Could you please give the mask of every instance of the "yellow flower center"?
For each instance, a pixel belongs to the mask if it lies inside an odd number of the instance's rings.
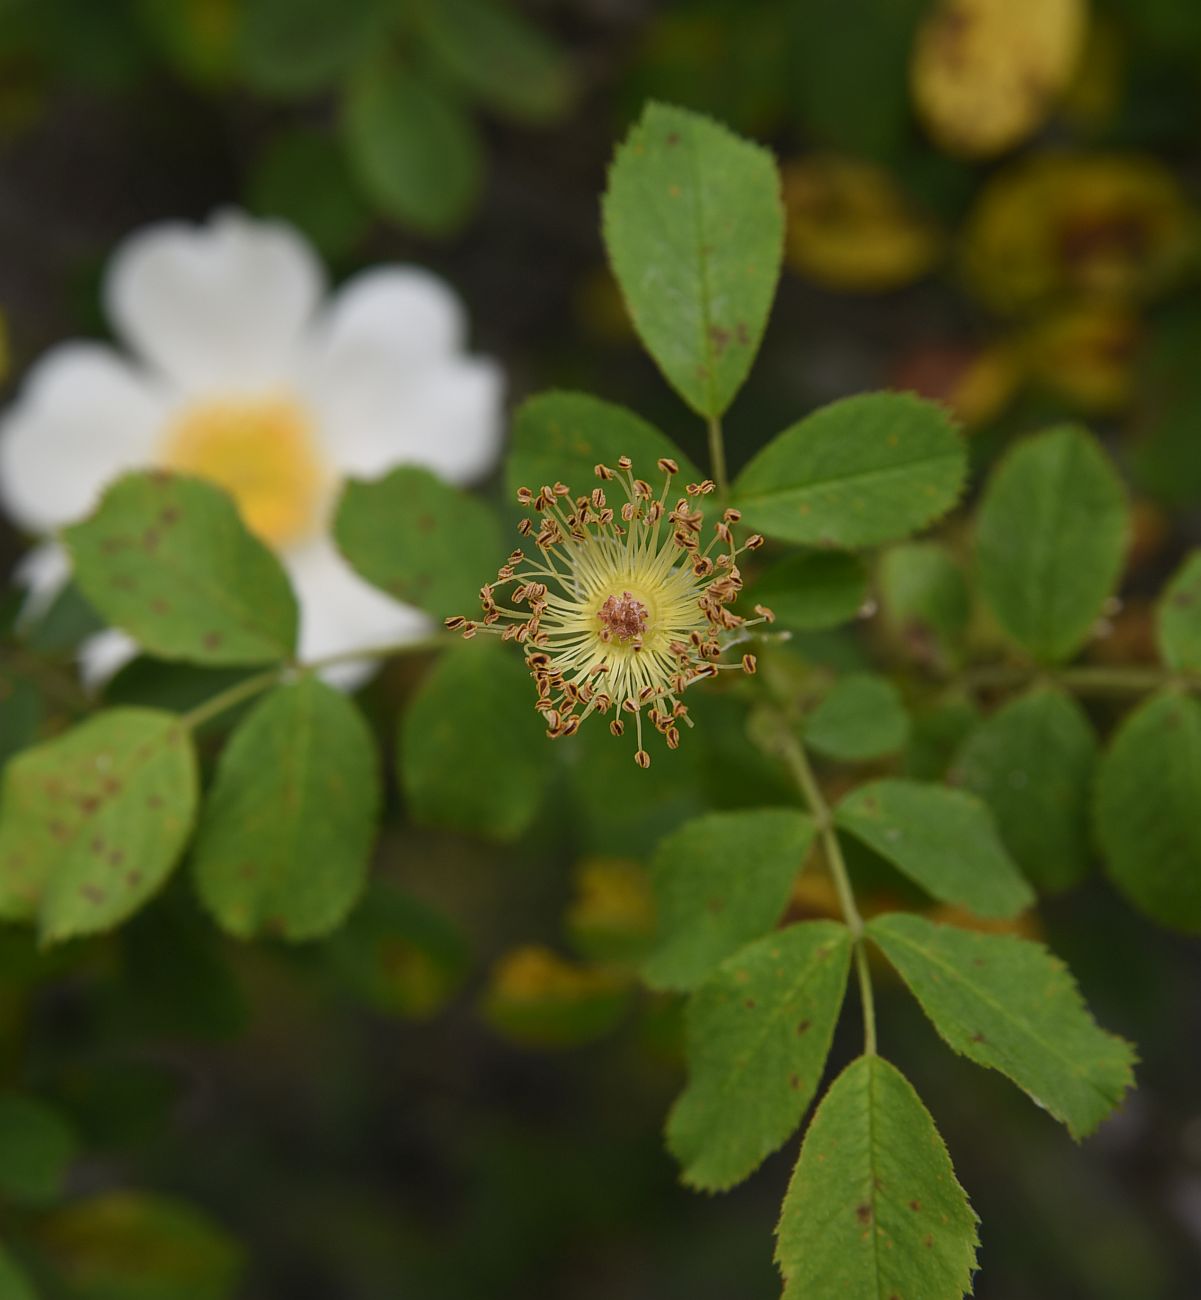
[[[162,461],[168,468],[202,477],[227,490],[235,499],[247,528],[278,550],[308,537],[320,527],[323,503],[328,499],[329,470],[318,450],[312,421],[302,405],[286,397],[217,399],[194,403],[169,428],[162,449]]]

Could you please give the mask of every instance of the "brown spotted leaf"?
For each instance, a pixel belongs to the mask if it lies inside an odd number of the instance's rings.
[[[671,106],[651,102],[616,154],[603,204],[603,231],[609,258],[638,334],[672,386],[699,415],[716,418],[725,411],[746,377],[763,335],[780,271],[784,224],[779,178],[772,155],[706,117]]]
[[[425,469],[404,465],[376,482],[352,481],[347,484],[338,508],[334,526],[335,539],[344,556],[363,578],[400,600],[439,618],[454,614],[470,615],[478,604],[478,589],[493,573],[503,557],[500,533],[494,514],[482,501],[444,483]]]
[[[174,866],[191,829],[197,798],[196,760],[190,736],[174,715],[150,709],[122,708],[100,713],[58,738],[23,752],[6,767],[0,803],[0,917],[35,920],[45,941],[109,929],[135,911],[159,887]]]
[[[308,676],[295,684],[278,687],[239,725],[219,761],[213,787],[206,802],[191,863],[201,898],[224,929],[243,938],[265,931],[301,940],[328,932],[343,920],[364,885],[378,810],[380,782],[376,752],[370,731],[352,699]]]
[[[667,1129],[668,1145],[682,1164],[685,1183],[709,1190],[724,1190],[745,1178],[796,1130],[821,1078],[845,988],[851,953],[850,935],[845,926],[831,921],[810,921],[762,937],[731,956],[690,998],[686,1014],[689,1084],[671,1111]]]
[[[894,1066],[875,1055],[859,1057],[840,1075],[818,1107],[804,1141],[778,1224],[776,1259],[786,1280],[783,1300],[810,1300],[817,1297],[846,1297],[850,1300],[958,1300],[969,1291],[976,1262],[977,1218],[956,1178],[944,1143],[915,1090]]]
[[[299,616],[294,594],[278,558],[246,529],[231,498],[217,487],[197,479],[157,472],[123,476],[108,489],[92,517],[64,532],[72,556],[76,583],[88,600],[107,621],[132,635],[146,650],[162,658],[209,664],[244,665],[279,662],[293,653]]]
[[[1133,1081],[1133,1051],[1129,1043],[1099,1028],[1086,1007],[1070,971],[1040,944],[1011,935],[982,933],[939,924],[916,915],[893,913],[874,918],[867,926],[868,933],[898,971],[948,1045],[979,1064],[1000,1071],[1079,1138],[1091,1133],[1119,1104]]]

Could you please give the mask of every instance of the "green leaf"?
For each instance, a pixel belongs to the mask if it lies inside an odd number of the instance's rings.
[[[1054,663],[1070,658],[1083,645],[1119,579],[1129,530],[1125,492],[1110,461],[1087,433],[1073,426],[1048,431],[1019,444],[993,473],[980,506],[976,528],[976,556],[981,591],[1008,633],[1038,659]]]
[[[65,1175],[76,1153],[76,1140],[69,1127],[56,1111],[36,1098],[12,1092],[0,1093],[0,1197],[24,1205],[43,1206],[56,1200],[62,1193]]]
[[[248,84],[258,91],[284,97],[301,96],[322,89],[344,74],[381,33],[381,0],[341,0],[332,7],[327,0],[242,0],[243,13],[238,31],[238,53],[241,70]]]
[[[1095,792],[1095,825],[1110,877],[1131,903],[1161,924],[1195,933],[1201,932],[1201,732],[1201,703],[1182,694],[1164,693],[1145,702],[1127,718],[1115,736],[1100,765]]]
[[[38,1226],[38,1242],[61,1286],[54,1292],[74,1300],[229,1300],[242,1270],[242,1251],[224,1231],[191,1206],[170,1198],[148,1194],[109,1192],[84,1200],[54,1213]]]
[[[212,788],[201,817],[192,863],[199,896],[225,930],[244,939],[266,931],[293,940],[312,938],[335,928],[345,917],[364,885],[378,812],[380,783],[373,737],[353,701],[310,675],[293,685],[278,687],[240,724],[220,758]]]
[[[248,201],[254,213],[270,217],[282,217],[298,228],[326,257],[340,258],[354,248],[368,231],[372,217],[351,176],[345,154],[336,138],[315,130],[297,129],[273,134],[263,154],[257,160],[250,179]]]
[[[0,808],[0,917],[37,920],[43,940],[51,941],[110,928],[141,906],[172,870],[190,832],[197,799],[196,761],[190,737],[174,715],[146,709],[124,708],[101,712],[60,737],[23,752],[5,768]]]
[[[1157,610],[1157,636],[1161,659],[1168,667],[1181,672],[1201,672],[1201,551],[1193,551],[1179,568],[1161,595]]]
[[[951,775],[954,782],[983,799],[992,812],[1003,843],[1024,872],[1039,888],[1052,892],[1070,888],[1084,876],[1089,864],[1089,806],[1098,745],[1091,723],[1078,702],[1057,688],[1040,687],[1004,705],[970,735],[957,756]]]
[[[774,538],[802,544],[853,548],[899,539],[929,524],[956,504],[966,473],[966,452],[953,423],[941,406],[905,393],[873,393],[849,398],[826,405],[781,433],[751,460],[733,484],[734,504],[742,510],[745,523]]]
[[[1133,1049],[1123,1040],[1100,1029],[1090,1015],[1067,968],[1040,944],[1010,935],[981,933],[938,924],[913,914],[893,913],[870,920],[866,931],[900,973],[941,1036],[952,1049],[979,1064],[1000,1071],[1079,1138],[1093,1131],[1120,1102],[1133,1083]]]
[[[761,603],[772,609],[780,626],[791,630],[808,631],[834,627],[855,619],[867,598],[867,570],[859,558],[843,553],[804,552],[790,556],[774,565],[755,581],[747,598],[748,604]]]
[[[784,1202],[777,1232],[776,1258],[786,1281],[783,1300],[844,1296],[854,1300],[958,1300],[971,1289],[976,1262],[978,1220],[957,1180],[947,1151],[931,1117],[910,1084],[893,1065],[875,1055],[857,1058],[835,1081],[813,1116]]]
[[[73,651],[86,639],[105,628],[104,621],[84,597],[74,581],[69,581],[35,620],[20,625],[21,640],[32,650],[40,654],[60,654]]]
[[[533,707],[536,697],[521,654],[515,647],[479,638],[446,651],[412,698],[402,723],[399,759],[401,786],[416,820],[498,840],[514,839],[530,825],[538,810],[553,761],[550,742]]]
[[[494,573],[503,555],[500,531],[493,511],[480,500],[446,484],[423,468],[404,466],[373,482],[351,480],[344,490],[334,522],[334,536],[344,556],[362,577],[391,595],[437,617],[470,612],[478,602],[479,586]]]
[[[895,753],[904,747],[908,736],[909,722],[898,690],[890,681],[874,674],[862,673],[840,678],[804,722],[805,741],[819,752],[831,758],[846,762],[863,761]]]
[[[352,166],[364,190],[381,212],[401,223],[430,234],[447,234],[461,226],[475,205],[480,187],[483,165],[480,142],[470,116],[452,95],[416,71],[380,57],[362,65],[351,80],[345,104],[343,128]]]
[[[658,941],[642,972],[646,982],[655,989],[692,989],[706,979],[723,960],[773,927],[781,916],[814,837],[812,818],[789,809],[758,809],[707,814],[689,821],[659,842],[652,865],[652,884],[658,912]]]
[[[24,678],[0,670],[0,769],[14,755],[31,743],[41,725],[43,710],[41,697],[32,683]]]
[[[131,634],[147,651],[163,658],[210,664],[241,665],[277,662],[290,656],[295,645],[298,620],[297,602],[281,564],[271,551],[247,531],[231,498],[207,481],[160,473],[128,475],[113,483],[90,518],[66,530],[65,539],[73,555],[76,582],[86,597],[109,622]]]
[[[970,700],[952,696],[913,714],[911,722],[911,734],[901,767],[902,775],[919,780],[935,781],[944,779],[958,750],[980,720],[979,712]]]
[[[531,396],[514,415],[511,449],[506,464],[506,485],[511,494],[524,485],[536,490],[544,484],[567,483],[575,495],[587,494],[595,484],[594,465],[614,465],[623,454],[632,458],[635,472],[646,479],[656,474],[659,458],[674,459],[680,468],[679,485],[700,481],[704,476],[664,434],[626,408],[582,393],[553,391]]]
[[[615,155],[603,204],[603,231],[609,258],[641,340],[684,401],[700,415],[716,419],[724,412],[745,380],[764,333],[779,274],[783,239],[783,214],[778,173],[772,155],[702,115],[652,102]]]
[[[963,572],[946,547],[934,542],[917,542],[892,547],[883,555],[878,573],[882,607],[887,623],[905,642],[915,657],[944,665],[957,664],[970,613],[970,600]]]
[[[419,9],[423,32],[430,50],[464,88],[497,111],[524,121],[543,122],[556,118],[566,110],[572,97],[572,70],[554,45],[517,12],[492,0],[438,0]]]
[[[27,1276],[21,1271],[8,1253],[0,1247],[0,1294],[7,1300],[37,1300],[37,1297]]]
[[[938,785],[900,779],[884,779],[857,788],[840,803],[835,812],[836,823],[896,866],[900,871],[940,901],[964,907],[982,917],[1012,917],[1035,901],[1033,893],[1002,846],[986,806],[976,797]]]
[[[684,1182],[703,1190],[724,1190],[743,1180],[796,1131],[821,1079],[844,992],[850,963],[851,939],[844,925],[830,921],[810,921],[766,935],[730,957],[690,998],[686,1013],[688,1086],[672,1108],[667,1127],[668,1146],[682,1165]]]
[[[359,998],[382,1013],[425,1021],[438,1012],[460,987],[469,970],[470,955],[463,935],[447,916],[389,884],[375,880],[347,922],[329,940],[325,951],[328,964],[341,983]]]

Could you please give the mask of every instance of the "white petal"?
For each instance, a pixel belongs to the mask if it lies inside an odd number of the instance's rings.
[[[91,508],[103,487],[120,472],[149,464],[166,416],[165,396],[112,350],[96,344],[74,343],[53,348],[30,372],[19,397],[0,422],[0,502],[13,521],[35,533],[47,532],[83,517]]]
[[[96,692],[141,652],[137,643],[125,633],[115,629],[107,629],[86,639],[80,646],[78,652],[81,679],[88,692]]]
[[[358,577],[326,537],[282,557],[297,591],[301,613],[299,659],[305,663],[348,652],[394,646],[420,639],[432,629],[432,621],[417,609],[394,600]],[[324,679],[347,690],[367,679],[377,666],[372,660],[360,660],[321,671]]]
[[[345,374],[339,383],[324,385],[312,397],[327,455],[334,466],[346,474],[374,478],[399,464],[421,464],[452,483],[463,484],[478,480],[494,466],[501,450],[503,419],[503,375],[497,364],[483,358],[454,357],[416,373],[363,364],[353,382]]]
[[[318,367],[354,366],[368,356],[389,366],[416,367],[448,357],[462,349],[466,333],[466,317],[461,301],[444,281],[427,270],[412,266],[396,265],[371,268],[349,279],[339,291],[313,333]]]
[[[71,572],[71,561],[65,547],[56,542],[46,542],[30,550],[18,562],[14,570],[15,581],[25,587],[27,594],[20,615],[22,621],[36,620],[48,609],[67,582]]]
[[[295,367],[299,347],[324,288],[322,267],[308,244],[292,227],[278,221],[257,221],[235,211],[216,214],[205,227],[170,222],[151,226],[128,237],[113,256],[106,282],[106,302],[111,319],[128,343],[172,379],[190,391],[268,388],[288,379]]]

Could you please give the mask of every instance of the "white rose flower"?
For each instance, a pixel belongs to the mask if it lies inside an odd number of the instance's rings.
[[[276,551],[295,585],[301,610],[299,656],[304,662],[419,638],[430,629],[426,616],[364,582],[343,560],[329,536],[330,517],[345,476],[376,478],[399,464],[420,464],[455,485],[478,479],[496,462],[501,438],[502,375],[495,362],[464,354],[466,323],[462,306],[441,279],[409,265],[372,268],[354,277],[324,304],[324,270],[307,241],[286,224],[223,211],[203,227],[167,222],[135,232],[115,251],[103,286],[107,314],[131,357],[97,343],[71,342],[55,347],[31,369],[17,400],[0,421],[0,503],[17,525],[42,538],[88,514],[111,479],[130,469],[164,467],[203,476],[231,492],[249,528]],[[34,604],[47,604],[68,577],[69,561],[58,543],[46,541],[30,553],[17,571]],[[125,634],[110,630],[88,641],[81,653],[85,681],[102,681],[138,651]],[[331,673],[348,686],[371,670],[358,665]]]

